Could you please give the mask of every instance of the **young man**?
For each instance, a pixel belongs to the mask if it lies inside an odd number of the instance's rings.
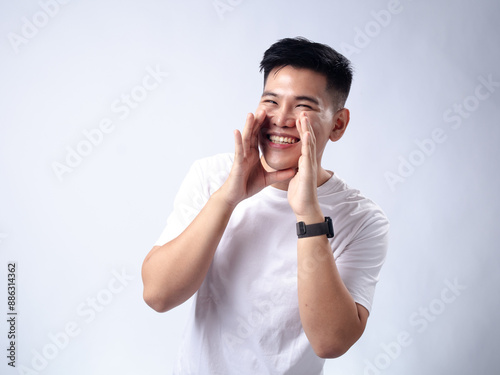
[[[197,292],[179,355],[175,374],[321,374],[325,359],[343,355],[363,333],[371,307],[375,286],[387,249],[388,222],[381,209],[322,165],[322,156],[327,142],[341,139],[349,122],[349,112],[344,105],[350,89],[352,74],[349,61],[329,47],[300,38],[279,40],[265,52],[260,68],[264,71],[264,90],[255,115],[248,114],[242,134],[235,130],[235,153],[218,155],[196,162],[183,182],[165,230],[143,263],[144,300],[156,311],[163,312],[176,307]]]

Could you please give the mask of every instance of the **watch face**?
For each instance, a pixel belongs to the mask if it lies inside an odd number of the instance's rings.
[[[306,232],[306,226],[304,222],[298,222],[296,226],[297,230],[297,235],[300,236],[305,234]]]
[[[325,220],[328,226],[328,229],[327,238],[333,238],[334,236],[333,224],[331,218],[329,217],[325,217]]]

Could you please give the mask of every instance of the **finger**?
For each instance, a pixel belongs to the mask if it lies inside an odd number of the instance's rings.
[[[308,116],[304,113],[305,125],[306,131],[310,132],[311,136],[311,141],[315,143],[315,136],[312,127],[311,122]]]
[[[242,138],[241,134],[239,130],[235,130],[234,132],[235,148],[235,162],[241,163],[243,160],[244,156],[243,149]]]
[[[252,126],[251,147],[257,148],[258,146],[259,133],[265,120],[267,115],[265,111],[266,110],[261,110],[257,112],[256,112],[253,125]]]
[[[309,135],[308,142],[310,155],[315,156],[316,140],[309,117],[304,114],[304,124],[306,131]]]
[[[304,132],[302,135],[301,140],[302,142],[301,153],[305,158],[309,158],[310,152],[310,133],[308,132]]]
[[[264,121],[266,118],[267,114],[265,110],[263,108],[256,113],[255,119],[256,125],[259,128],[263,125]],[[259,130],[258,128],[257,131]]]
[[[252,113],[249,113],[246,118],[246,120],[242,135],[243,153],[244,156],[248,154],[250,148],[252,135],[252,129],[254,121],[254,117]]]
[[[308,157],[310,153],[310,133],[307,124],[307,120],[308,120],[305,114],[301,113],[299,117],[299,127],[298,125],[299,132],[301,139],[302,144],[301,147],[301,153],[304,157]]]
[[[297,118],[296,123],[296,127],[299,133],[299,137],[302,141],[302,135],[303,137],[304,131],[302,121],[303,116],[302,114]]]
[[[299,169],[301,172],[301,176],[308,180],[313,177],[315,167],[316,163],[315,147],[314,142],[314,134],[311,127],[309,119],[303,112],[300,117],[300,126],[302,134],[301,140],[302,144],[301,149],[301,156],[299,159]]]

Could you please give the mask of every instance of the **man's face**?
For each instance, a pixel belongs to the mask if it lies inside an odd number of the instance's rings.
[[[301,154],[301,144],[296,126],[296,122],[301,112],[307,112],[316,140],[318,169],[321,165],[321,158],[326,145],[332,134],[336,119],[332,95],[326,91],[327,84],[326,77],[309,69],[298,69],[290,66],[286,66],[280,69],[276,68],[269,73],[257,112],[263,110],[267,113],[259,135],[259,145],[264,157],[264,168],[278,170],[297,167],[299,158]]]

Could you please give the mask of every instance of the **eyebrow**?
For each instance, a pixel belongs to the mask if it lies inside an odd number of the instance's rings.
[[[318,100],[314,98],[309,96],[302,95],[300,96],[296,96],[295,99],[297,101],[308,101],[315,104],[315,105],[319,105],[319,101]],[[276,93],[268,91],[264,91],[262,95],[262,97],[267,96],[276,97],[280,97]]]

